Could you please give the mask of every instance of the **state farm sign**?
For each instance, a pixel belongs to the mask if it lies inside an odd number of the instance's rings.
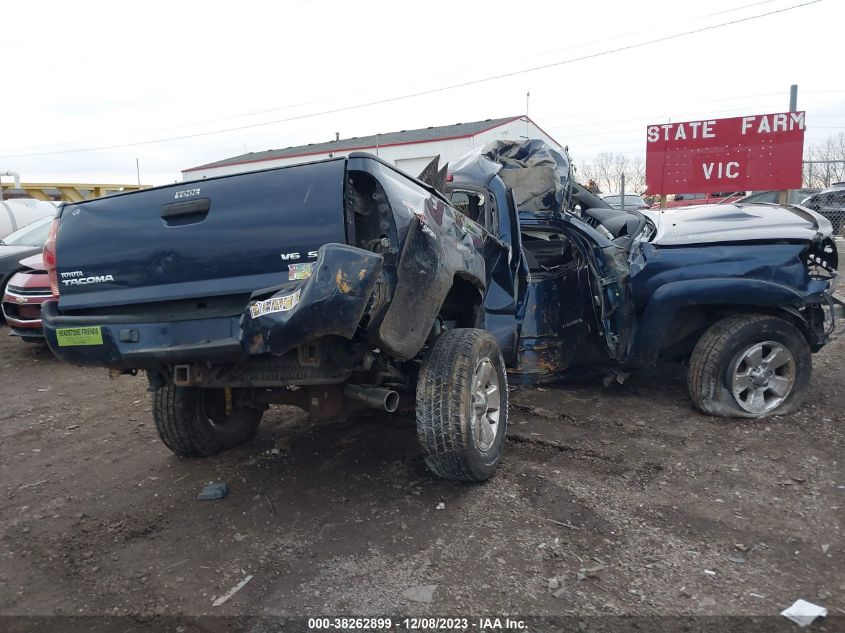
[[[647,126],[646,180],[648,194],[732,192],[737,191],[799,188],[801,185],[805,111],[665,124]]]

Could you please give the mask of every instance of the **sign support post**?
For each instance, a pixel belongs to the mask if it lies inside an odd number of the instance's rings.
[[[789,112],[797,112],[797,96],[798,86],[794,83],[790,88],[790,93]],[[778,200],[779,204],[786,205],[788,202],[788,190],[780,190]],[[803,172],[803,166],[801,171]],[[802,180],[803,178],[803,173],[802,174]]]

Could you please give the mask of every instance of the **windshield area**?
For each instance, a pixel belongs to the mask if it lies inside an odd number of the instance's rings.
[[[53,218],[49,216],[38,220],[10,234],[2,240],[2,244],[13,246],[43,246],[46,241]]]

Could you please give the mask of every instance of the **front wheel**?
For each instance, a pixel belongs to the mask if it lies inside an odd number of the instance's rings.
[[[782,319],[764,314],[739,314],[722,319],[709,328],[698,342],[691,356],[688,374],[688,386],[691,399],[697,408],[708,414],[729,417],[758,418],[792,413],[800,406],[810,381],[812,369],[811,351],[803,335],[794,326]]]
[[[201,389],[163,384],[156,389],[153,400],[153,415],[157,431],[164,444],[176,455],[184,457],[209,456],[242,444],[254,436],[263,414],[263,410],[238,404],[236,389],[227,396],[224,389]]]
[[[504,361],[495,339],[484,330],[467,328],[445,331],[435,342],[422,364],[417,385],[416,412],[417,433],[429,469],[438,476],[446,479],[466,481],[484,481],[496,471],[504,449],[508,416],[508,388]]]

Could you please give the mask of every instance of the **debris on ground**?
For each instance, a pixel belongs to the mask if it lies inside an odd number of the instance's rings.
[[[775,629],[778,615],[799,596],[827,608],[828,615],[804,628],[782,616],[780,628],[800,633],[832,629],[845,604],[838,526],[845,483],[840,472],[845,426],[819,422],[845,409],[845,337],[813,357],[817,371],[806,408],[777,421],[724,423],[694,413],[682,391],[681,368],[627,383],[608,398],[600,382],[510,392],[515,414],[526,421],[519,434],[539,432],[547,443],[510,441],[499,474],[477,490],[433,481],[417,451],[412,412],[390,426],[378,415],[325,424],[316,433],[304,414],[294,409],[271,410],[251,445],[211,459],[176,460],[161,446],[153,425],[128,422],[134,398],[149,406],[144,377],[123,377],[110,387],[102,372],[84,372],[58,361],[27,365],[29,348],[0,328],[0,364],[13,363],[16,379],[33,384],[47,378],[54,387],[44,398],[9,382],[0,385],[5,407],[0,424],[0,458],[5,486],[0,486],[0,603],[3,612],[41,613],[47,604],[62,609],[142,618],[164,604],[168,614],[190,613],[349,613],[350,605],[377,613],[438,611],[443,614],[529,609],[540,617],[565,615],[591,622],[594,616],[692,616],[694,623],[741,616]],[[238,482],[223,504],[190,503],[208,482]],[[401,597],[406,587],[446,581],[456,590],[435,590],[431,604]],[[447,536],[453,530],[477,525],[481,511],[489,525],[481,544]],[[568,413],[585,426],[528,415],[521,405]],[[261,450],[284,443],[298,446],[289,459],[269,463]],[[256,577],[219,608],[210,605],[249,573]],[[608,569],[578,583],[576,571],[603,563]],[[776,485],[793,475],[807,477],[804,487]],[[728,561],[727,555],[747,558],[744,566]],[[551,577],[558,577],[559,589],[546,588]],[[68,421],[81,427],[65,434]]]
[[[443,502],[439,502],[436,506],[436,510],[441,510],[445,509],[445,503]]]
[[[45,479],[33,482],[19,486],[18,490],[23,490],[34,487],[42,485],[46,483],[49,483],[50,479]]]
[[[614,383],[622,384],[626,381],[630,374],[627,372],[617,369],[612,369],[603,377],[602,381],[604,386],[607,387]]]
[[[197,497],[198,500],[214,500],[223,499],[228,494],[229,490],[228,485],[222,482],[209,482],[202,490]]]
[[[402,592],[403,597],[413,602],[430,603],[433,601],[433,595],[438,585],[434,584],[429,585],[424,585],[411,587]]]
[[[217,607],[222,605],[243,588],[246,584],[252,580],[253,575],[248,575],[241,581],[231,589],[224,595],[219,597],[213,601],[212,606]]]
[[[826,617],[827,613],[827,609],[806,601],[802,599],[798,599],[789,607],[780,614],[802,627],[809,625],[818,617]]]

